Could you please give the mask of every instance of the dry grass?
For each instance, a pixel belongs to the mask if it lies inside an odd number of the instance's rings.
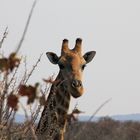
[[[65,139],[68,140],[104,140],[140,140],[140,122],[134,122],[130,121],[124,122],[115,121],[109,118],[103,118],[97,122],[78,122],[73,124],[67,128],[67,132],[65,135]],[[86,123],[86,127],[85,129],[81,131],[81,129]],[[76,138],[74,137],[78,134],[76,133],[80,133]]]

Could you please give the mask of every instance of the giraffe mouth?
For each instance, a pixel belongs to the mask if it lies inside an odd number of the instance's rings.
[[[77,98],[81,96],[82,96],[82,95],[84,91],[84,89],[82,83],[80,83],[80,86],[73,86],[73,85],[70,81],[66,80],[64,80],[60,82],[59,85],[59,86],[63,85],[64,90],[69,92],[70,93],[72,97]],[[71,86],[70,87],[70,85],[71,85]]]
[[[77,88],[73,88],[72,86],[72,89],[70,93],[71,93],[71,94],[74,98],[78,98],[78,97],[82,96],[82,95],[84,91],[83,87]]]

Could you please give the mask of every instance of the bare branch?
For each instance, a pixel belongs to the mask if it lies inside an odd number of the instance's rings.
[[[1,48],[5,38],[7,37],[8,31],[8,27],[6,27],[5,32],[4,30],[3,36],[0,42],[0,50]]]
[[[37,66],[38,64],[41,60],[41,58],[43,54],[41,54],[36,63],[33,67],[29,74],[28,75],[26,79],[23,80],[26,80],[22,82],[25,84],[26,84],[33,72]]]
[[[107,100],[99,106],[89,119],[88,122],[92,121],[92,120],[95,116],[102,108],[104,106],[109,102],[111,101],[111,98]]]
[[[33,3],[32,8],[31,6],[31,10],[28,17],[24,30],[21,38],[18,45],[17,46],[16,51],[14,52],[18,53],[20,48],[21,48],[23,42],[28,29],[31,18],[35,7],[37,2],[37,0],[35,0]]]

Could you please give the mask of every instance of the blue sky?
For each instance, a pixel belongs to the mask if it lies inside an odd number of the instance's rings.
[[[60,55],[60,49],[62,40],[65,38],[69,38],[71,49],[74,45],[76,37],[81,37],[83,40],[83,53],[92,50],[96,50],[97,54],[94,59],[86,68],[84,72],[84,80],[85,94],[78,99],[72,99],[70,110],[78,102],[79,108],[90,115],[107,99],[112,98],[112,100],[99,111],[98,115],[109,115],[118,114],[139,113],[140,111],[139,107],[140,87],[139,85],[140,81],[140,57],[139,53],[140,49],[140,17],[139,19],[140,11],[139,7],[140,3],[138,0],[93,0],[70,0],[72,1],[64,0],[38,0],[33,16],[30,23],[29,28],[22,47],[20,51],[20,55],[26,55],[29,69],[36,61],[42,52],[44,53],[41,62],[28,83],[33,83],[36,81],[41,81],[45,76],[46,78],[55,73],[57,75],[58,71],[58,67],[50,63],[45,56],[45,52],[52,51]],[[14,0],[10,1],[6,0],[0,0],[0,34],[2,35],[4,28],[8,26],[9,33],[4,45],[3,50],[6,55],[15,49],[23,31],[33,0]]]

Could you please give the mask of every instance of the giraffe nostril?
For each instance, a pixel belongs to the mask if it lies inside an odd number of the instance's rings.
[[[81,87],[82,86],[82,82],[79,80],[73,80],[72,83],[72,87],[76,88],[77,87]]]
[[[72,83],[72,85],[74,88],[77,87],[78,83],[77,84],[77,80],[73,80]]]
[[[81,87],[82,86],[82,82],[80,80],[79,82],[79,86]]]

